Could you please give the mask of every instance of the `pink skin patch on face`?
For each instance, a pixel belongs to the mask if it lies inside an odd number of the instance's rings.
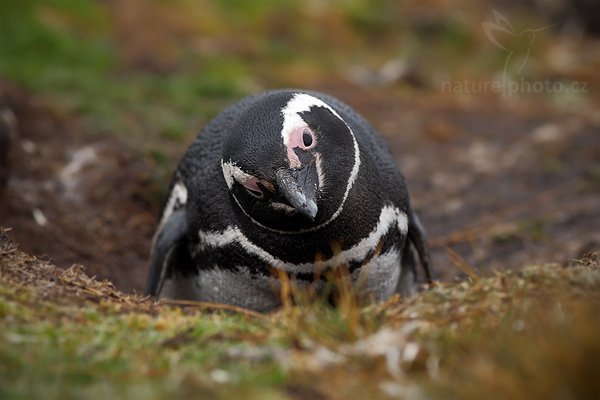
[[[258,198],[264,198],[263,187],[272,192],[274,192],[274,188],[272,184],[264,180],[261,180],[251,175],[247,175],[243,181],[242,184],[252,195]]]
[[[294,128],[289,134],[286,147],[287,151],[287,156],[290,163],[290,167],[295,168],[299,168],[302,166],[300,161],[294,150],[297,146],[298,147],[304,150],[313,148],[316,144],[316,136],[310,128],[306,127],[302,127]]]

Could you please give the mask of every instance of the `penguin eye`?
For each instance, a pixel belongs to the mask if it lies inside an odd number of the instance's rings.
[[[313,137],[311,133],[308,129],[304,129],[302,134],[302,138],[303,144],[305,147],[310,147],[313,143]]]

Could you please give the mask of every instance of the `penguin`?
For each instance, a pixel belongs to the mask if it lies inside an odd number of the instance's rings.
[[[425,232],[410,204],[406,183],[387,144],[370,123],[350,107],[334,97],[315,91],[286,89],[269,91],[244,98],[226,109],[205,126],[182,157],[173,175],[152,243],[146,294],[155,298],[162,297],[228,304],[264,312],[278,308],[281,304],[282,279],[288,279],[300,288],[313,286],[322,291],[327,272],[344,268],[361,303],[381,302],[396,294],[409,297],[417,292],[416,252],[424,269],[426,281],[431,282]]]

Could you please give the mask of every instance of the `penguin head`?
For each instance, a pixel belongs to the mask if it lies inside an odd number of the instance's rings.
[[[254,222],[269,229],[288,232],[298,232],[316,229],[331,222],[340,212],[357,175],[360,159],[357,142],[350,127],[332,107],[316,97],[305,93],[283,91],[270,93],[257,99],[240,114],[233,124],[223,144],[221,161],[224,177],[232,196],[245,215]]]

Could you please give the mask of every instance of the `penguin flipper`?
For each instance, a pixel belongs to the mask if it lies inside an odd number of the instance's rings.
[[[408,230],[407,239],[404,251],[402,255],[401,264],[401,271],[396,292],[405,297],[411,297],[417,293],[416,283],[417,281],[417,276],[415,254],[418,256],[420,263],[424,270],[426,283],[432,283],[432,278],[429,265],[429,250],[427,244],[427,235],[416,214],[410,209],[408,221]]]
[[[432,276],[429,261],[429,248],[427,244],[427,235],[416,213],[411,210],[409,214],[408,235],[408,241],[412,244],[418,255],[420,263],[423,268],[425,275],[425,279],[428,284],[432,284]]]
[[[402,255],[400,275],[396,291],[398,293],[403,297],[411,297],[417,293],[417,282],[415,258],[414,259],[413,249],[408,243],[408,242]]]
[[[150,257],[148,278],[145,293],[146,295],[158,298],[162,289],[165,280],[178,260],[181,253],[186,250],[186,235],[188,227],[186,220],[185,208],[181,208],[172,212],[156,233],[154,239]]]

